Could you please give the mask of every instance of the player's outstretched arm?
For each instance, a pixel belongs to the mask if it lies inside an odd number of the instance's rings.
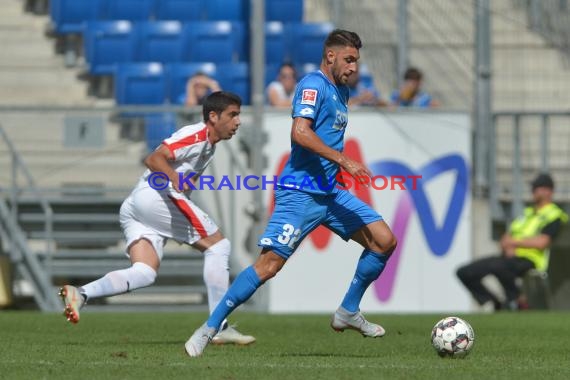
[[[362,164],[349,158],[342,153],[326,145],[311,128],[313,120],[306,118],[298,117],[294,119],[291,134],[292,141],[306,149],[324,158],[341,166],[349,174],[356,178],[363,178],[372,176],[370,170]]]

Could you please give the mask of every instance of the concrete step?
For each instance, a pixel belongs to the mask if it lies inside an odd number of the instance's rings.
[[[47,16],[40,17],[35,15],[24,13],[22,0],[3,0],[0,15],[0,44],[4,53],[0,58],[0,103],[13,105],[34,104],[77,105],[90,103],[85,83],[77,80],[77,70],[66,70],[63,63],[63,59],[55,54],[53,46],[54,41],[45,37],[44,33],[48,20]]]

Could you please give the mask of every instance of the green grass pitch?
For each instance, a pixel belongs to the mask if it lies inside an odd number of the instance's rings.
[[[230,322],[238,322],[240,331],[257,336],[257,342],[249,346],[209,346],[201,358],[188,358],[183,347],[186,340],[205,318],[206,314],[162,313],[84,313],[79,325],[69,325],[61,315],[30,312],[2,311],[0,315],[0,379],[9,379],[304,379],[545,379],[570,379],[570,315],[565,313],[539,312],[458,315],[472,324],[476,335],[474,349],[466,359],[440,359],[430,345],[430,329],[443,315],[410,314],[406,315],[366,315],[369,320],[380,323],[387,329],[387,336],[378,339],[364,338],[354,331],[336,332],[329,328],[329,315],[270,315],[240,312],[234,313]]]

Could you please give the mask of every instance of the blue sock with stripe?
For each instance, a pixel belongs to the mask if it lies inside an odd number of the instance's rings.
[[[358,262],[355,275],[345,296],[341,305],[346,310],[353,313],[358,311],[361,300],[366,290],[372,282],[376,280],[382,272],[389,256],[381,253],[377,253],[370,250],[365,249],[362,254]]]
[[[222,323],[231,312],[240,305],[249,299],[262,284],[257,274],[252,266],[249,266],[238,275],[226,293],[212,313],[207,321],[207,326],[219,329]]]

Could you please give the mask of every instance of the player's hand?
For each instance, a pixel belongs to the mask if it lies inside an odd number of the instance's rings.
[[[172,187],[176,192],[181,193],[190,190],[190,186],[185,181],[181,186],[179,182],[179,178],[177,177],[175,178],[171,178],[171,183]]]
[[[351,159],[345,156],[342,161],[341,166],[347,173],[354,177],[357,184],[364,185],[368,187],[370,185],[371,181],[372,174],[370,170],[365,166],[361,163]]]

